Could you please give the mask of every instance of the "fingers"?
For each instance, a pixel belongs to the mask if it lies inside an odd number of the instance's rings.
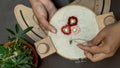
[[[89,46],[79,45],[80,48],[84,50],[86,57],[92,61],[92,62],[96,62],[104,59],[110,57],[112,57],[115,53],[117,49],[113,47],[113,46],[110,42],[106,41],[107,40],[109,39],[107,39],[105,40],[102,40],[106,42],[104,43],[99,44],[99,46]],[[118,48],[118,47],[117,46],[117,48]]]
[[[41,1],[44,5],[48,13],[48,17],[49,15],[48,20],[50,20],[53,15],[56,11],[57,9],[56,8],[52,2],[53,1],[45,1],[41,0]],[[54,33],[58,32],[57,31],[54,26],[50,25],[46,19],[41,19],[41,24],[43,24],[43,28],[44,26],[46,30],[47,28],[47,30],[53,32]]]
[[[39,17],[39,21],[42,27],[46,28],[45,29],[54,33],[58,32],[57,31],[54,26],[50,25],[47,20],[43,17],[41,17],[43,16]]]
[[[56,11],[57,10],[55,6],[51,0],[40,0],[44,5],[49,15],[49,21],[50,19]]]
[[[118,48],[117,45],[119,44],[114,44],[110,42],[112,41],[108,42],[110,40],[106,39],[105,39],[101,42],[103,43],[101,43],[97,46],[87,46],[80,44],[78,44],[78,47],[85,51],[87,51],[93,54],[99,53],[103,53],[110,54],[117,50],[116,48]],[[107,40],[107,41],[106,42],[106,40]],[[115,45],[116,45],[116,46],[115,47]]]
[[[78,44],[78,47],[86,51],[88,51],[92,53],[99,53],[104,52],[105,46],[104,48],[105,43],[103,42],[104,40],[104,33],[103,32],[99,32],[99,34],[97,34],[97,36],[93,39],[92,40],[82,44]]]
[[[97,36],[90,41],[92,45],[99,45],[101,42],[101,40],[102,42],[105,37],[104,32],[102,31],[98,33]]]
[[[54,14],[57,10],[53,3],[51,2],[50,1],[51,5],[52,6],[48,9],[49,17],[49,21],[51,19]]]
[[[78,47],[85,51],[91,52],[91,53],[95,54],[96,53],[100,53],[104,52],[105,49],[103,45],[103,47],[95,46],[90,46],[78,45]]]
[[[79,45],[89,46],[93,46],[94,45],[90,42],[92,41],[85,41],[87,42],[79,43]]]
[[[101,44],[105,37],[103,32],[99,32],[96,37],[89,41],[83,43],[79,43],[78,47],[79,45],[92,46],[99,46],[97,45]]]
[[[54,33],[58,32],[57,31],[54,26],[50,25],[47,20],[44,16],[40,16],[40,13],[38,17],[39,22],[41,25],[43,27],[47,30],[52,32]]]
[[[109,55],[102,53],[92,55],[90,52],[85,51],[85,53],[86,57],[92,61],[92,62],[96,62],[104,59],[109,57]]]
[[[43,26],[41,27],[45,27],[43,28],[54,33],[55,33],[58,31],[54,28],[56,27],[53,27],[53,26],[49,24],[48,20],[49,16],[48,18],[49,15],[48,12],[49,10],[48,11],[45,5],[43,5],[45,4],[40,1],[34,1],[34,4],[32,1],[32,5],[34,12],[38,19],[40,24]],[[42,1],[46,3],[48,2],[49,5],[51,5],[53,4],[49,4],[49,2],[47,1]],[[56,10],[53,11],[54,13],[55,11]],[[50,11],[52,12],[52,10]]]
[[[83,44],[79,44],[78,46],[82,49],[83,49],[87,58],[94,62],[96,62],[102,60],[106,58],[111,57],[115,54],[118,48],[119,48],[120,43],[119,39],[120,41],[119,37],[120,38],[118,34],[120,34],[116,32],[118,31],[114,31],[118,28],[117,27],[113,28],[114,27],[107,27],[103,29],[95,38],[90,41],[91,45],[90,47],[89,44],[86,44],[86,46]],[[113,26],[115,26],[114,24]]]

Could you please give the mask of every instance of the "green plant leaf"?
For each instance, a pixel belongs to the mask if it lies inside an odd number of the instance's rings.
[[[26,49],[23,54],[26,55],[24,54],[28,54],[33,50],[30,49]]]
[[[1,65],[1,67],[0,68],[13,68],[12,65],[6,63],[6,64]]]
[[[3,46],[3,44],[0,44],[0,46]]]
[[[27,64],[26,64],[21,67],[22,68],[31,68],[31,66]]]
[[[29,27],[25,29],[22,33],[22,35],[23,35],[32,30],[33,27]]]
[[[29,41],[25,38],[23,37],[19,37],[22,39],[26,41]]]
[[[8,37],[8,39],[11,43],[14,39],[15,41],[16,42],[9,47],[8,45],[5,49],[2,44],[1,46],[0,44],[0,61],[1,61],[3,62],[0,62],[0,68],[33,68],[33,65],[35,64],[32,63],[33,59],[33,55],[31,55],[31,52],[32,50],[28,48],[24,49],[23,49],[22,45],[25,45],[20,43],[22,42],[20,40],[24,39],[23,38],[22,36],[31,30],[32,30],[33,27],[29,27],[22,31],[21,33],[19,24],[16,24],[15,27],[15,31],[14,31],[10,29],[6,29],[9,33],[13,35],[12,37]],[[4,63],[3,61],[4,60]]]
[[[0,58],[0,67],[3,63],[1,59]]]
[[[8,39],[10,43],[11,42],[17,38],[13,37],[10,37],[9,35]]]
[[[2,46],[0,46],[0,53],[4,52],[5,50],[6,49]]]
[[[22,65],[18,65],[18,68],[26,68]]]
[[[25,64],[23,65],[19,65],[18,68],[33,68],[29,65]]]
[[[16,24],[15,27],[17,35],[19,32],[19,28],[20,30],[19,24]]]
[[[10,64],[10,65],[14,63],[12,61],[10,56],[9,58],[7,57],[6,61],[3,62],[6,64]]]
[[[5,48],[2,46],[0,46],[0,59],[2,59],[4,54],[5,54]]]
[[[31,49],[26,49],[25,51],[18,56],[18,61],[17,59],[18,62],[22,61],[25,56],[31,52]],[[28,57],[28,56],[27,55],[27,57]]]
[[[10,47],[6,47],[5,50],[5,55],[8,56],[11,51],[9,50],[11,50]]]
[[[18,55],[18,57],[17,61],[19,62],[23,59],[25,55],[21,54],[22,55]]]
[[[12,31],[12,30],[7,28],[6,30],[13,35],[15,35],[14,31]]]
[[[33,59],[33,57],[29,56],[24,58],[18,63],[23,64],[27,62],[29,63],[30,62],[28,61]]]
[[[13,57],[12,56],[11,61],[14,63],[16,63],[16,59]]]

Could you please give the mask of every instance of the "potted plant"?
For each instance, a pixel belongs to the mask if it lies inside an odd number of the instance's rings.
[[[22,31],[20,31],[20,28],[18,24],[16,24],[15,27],[16,30],[14,31],[10,29],[7,29],[8,32],[12,34],[12,36],[8,37],[9,42],[6,43],[2,45],[1,43],[0,48],[0,68],[37,68],[38,60],[37,52],[35,50],[32,46],[33,45],[31,45],[27,42],[23,36],[25,34],[31,30],[32,30],[33,27],[29,27]]]

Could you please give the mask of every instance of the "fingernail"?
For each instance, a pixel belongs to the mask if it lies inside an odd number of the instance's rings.
[[[56,33],[56,30],[54,29],[51,30],[52,33]]]
[[[83,44],[77,44],[78,47],[82,45]]]
[[[82,45],[88,45],[88,43],[87,42],[83,42]]]
[[[80,46],[80,44],[77,44],[77,46]]]

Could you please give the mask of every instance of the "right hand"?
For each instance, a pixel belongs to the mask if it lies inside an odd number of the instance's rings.
[[[78,47],[84,50],[84,52],[87,58],[94,62],[100,61],[107,58],[114,56],[118,49],[119,49],[120,45],[120,22],[119,22],[112,24],[108,25],[99,32],[96,36],[96,37],[89,41],[82,44],[78,44]]]
[[[56,11],[57,10],[55,6],[54,5],[51,0],[29,0],[32,6],[33,10],[39,21],[39,24],[41,28],[44,28],[42,29],[46,31],[47,30],[53,32],[51,33],[56,33],[57,31],[54,26],[53,26],[50,24],[49,23],[50,18],[51,18]]]

